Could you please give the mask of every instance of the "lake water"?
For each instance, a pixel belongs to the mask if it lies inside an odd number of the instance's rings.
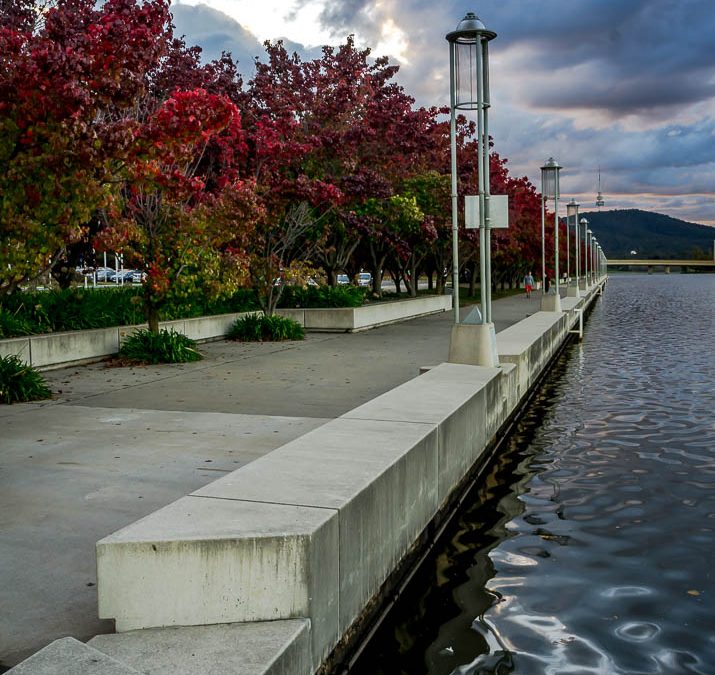
[[[588,321],[584,342],[569,345],[501,454],[484,475],[484,485],[452,525],[358,661],[355,674],[464,675],[493,673],[548,674],[652,674],[715,673],[715,275],[623,275],[612,277]]]

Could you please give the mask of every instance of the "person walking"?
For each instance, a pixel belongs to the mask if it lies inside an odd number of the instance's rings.
[[[531,297],[531,293],[533,289],[534,285],[534,279],[531,270],[524,276],[524,285],[526,293],[526,297],[529,298]]]

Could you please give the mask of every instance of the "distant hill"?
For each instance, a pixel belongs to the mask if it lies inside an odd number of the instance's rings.
[[[589,225],[608,258],[614,259],[631,258],[652,259],[712,257],[715,237],[715,227],[691,223],[661,214],[635,209],[583,213],[579,215],[588,218]],[[637,251],[637,255],[630,255],[633,250]]]

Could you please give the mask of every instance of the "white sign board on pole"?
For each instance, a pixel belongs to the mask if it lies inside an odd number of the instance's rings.
[[[489,201],[490,229],[504,229],[508,228],[508,195],[491,195]]]
[[[490,195],[489,199],[490,229],[504,229],[508,228],[508,195]],[[480,218],[479,197],[467,195],[465,198],[465,229],[478,229],[480,225]]]
[[[479,229],[479,215],[480,211],[479,206],[479,196],[466,195],[465,198],[465,229]]]

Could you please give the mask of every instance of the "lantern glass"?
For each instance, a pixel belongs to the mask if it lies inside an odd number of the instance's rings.
[[[569,219],[573,217],[578,218],[579,204],[573,200],[567,204],[567,216]]]
[[[542,196],[547,199],[557,199],[560,197],[559,188],[559,172],[561,168],[556,161],[551,157],[546,161],[545,165],[541,167]]]
[[[474,38],[461,38],[453,44],[455,59],[455,106],[460,109],[475,110],[478,106],[478,88],[477,79],[478,73],[477,50],[480,43]]]

